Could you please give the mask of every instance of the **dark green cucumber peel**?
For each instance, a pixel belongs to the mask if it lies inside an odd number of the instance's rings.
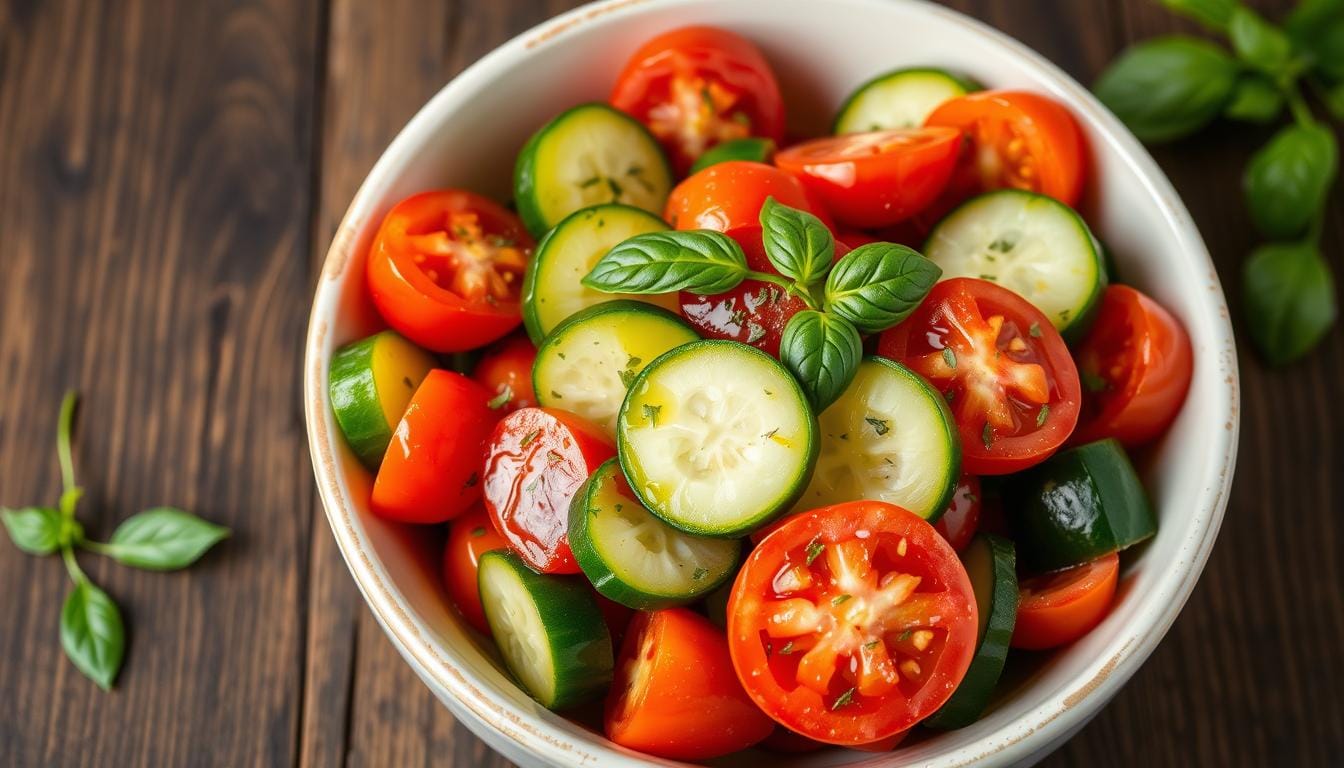
[[[353,451],[367,468],[375,470],[379,467],[397,425],[387,423],[377,386],[377,377],[373,369],[373,354],[379,342],[389,336],[398,337],[394,331],[386,330],[342,347],[332,357],[329,375],[329,394],[334,417],[340,430]]]
[[[1128,547],[1155,535],[1157,524],[1146,493],[1125,451],[1117,441],[1109,438],[1060,452],[1046,461],[1010,478],[1005,488],[1005,506],[1023,564],[1032,572],[1044,572],[1073,566]]]

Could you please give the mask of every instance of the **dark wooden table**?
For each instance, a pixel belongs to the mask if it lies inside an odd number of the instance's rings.
[[[185,573],[148,574],[86,557],[90,575],[120,602],[131,628],[129,655],[114,693],[103,693],[76,672],[59,651],[56,622],[68,581],[58,560],[36,560],[0,543],[0,765],[502,765],[501,761],[456,723],[400,660],[360,600],[319,510],[307,454],[300,398],[300,345],[319,261],[353,192],[382,149],[413,112],[448,79],[501,41],[571,5],[537,0],[0,0],[0,501],[11,506],[53,499],[59,484],[52,427],[62,389],[77,385],[86,395],[76,463],[89,493],[83,516],[90,533],[106,536],[123,516],[152,504],[175,503],[233,527],[235,537]],[[1163,645],[1110,706],[1047,765],[1338,765],[1344,744],[1344,479],[1344,333],[1335,331],[1314,358],[1273,372],[1242,348],[1243,429],[1236,484],[1218,546],[1197,590]],[[953,5],[1014,34],[1087,83],[1130,40],[1188,27],[1147,0],[957,0]],[[1268,132],[1224,126],[1156,153],[1196,217],[1230,288],[1253,238],[1238,192],[1240,167]],[[1344,205],[1336,192],[1325,240],[1337,274],[1344,274]]]

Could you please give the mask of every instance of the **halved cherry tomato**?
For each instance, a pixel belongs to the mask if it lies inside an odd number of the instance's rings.
[[[605,732],[615,743],[657,756],[681,760],[702,760],[735,752],[758,743],[772,732],[774,724],[752,701],[734,676],[726,638],[707,619],[683,607],[637,613],[629,625],[606,706]]]
[[[1179,322],[1155,301],[1127,285],[1110,285],[1104,293],[1097,319],[1076,354],[1084,390],[1082,418],[1073,440],[1081,444],[1114,436],[1129,448],[1146,442],[1160,435],[1178,414],[1192,378],[1192,352],[1189,338]]]
[[[1077,424],[1082,394],[1076,367],[1061,337],[1044,315],[1022,297],[994,283],[972,278],[953,278],[937,284],[917,310],[901,324],[881,334],[878,354],[908,365],[945,394],[956,420],[962,443],[963,468],[970,474],[989,475],[1013,473],[1044,460],[1063,444]]]
[[[783,329],[794,315],[808,307],[801,297],[787,293],[779,286],[757,280],[747,279],[728,291],[708,296],[687,292],[680,293],[681,314],[705,338],[731,339],[754,346],[777,357]],[[737,239],[746,256],[749,267],[756,271],[778,274],[766,255],[761,240],[761,228],[757,227],[736,229]]]
[[[628,61],[611,95],[611,104],[641,120],[666,149],[677,173],[682,176],[705,150],[722,141],[758,135],[781,143],[784,129],[784,107],[779,88],[769,64],[754,44],[733,32],[706,26],[693,26],[669,31],[645,43]]]
[[[536,349],[525,335],[514,335],[498,343],[485,352],[473,370],[472,377],[488,389],[493,395],[492,404],[497,404],[501,413],[508,413],[518,409],[535,405],[536,399],[533,388],[532,369],[536,356]],[[503,403],[499,405],[499,397],[504,397]]]
[[[483,479],[483,499],[496,529],[528,565],[543,573],[580,573],[580,569],[573,556],[567,538],[569,507],[573,496],[595,468],[615,454],[615,448],[601,428],[572,413],[556,408],[521,408],[500,421],[488,438]]]
[[[1020,583],[1020,600],[1011,643],[1011,647],[1029,650],[1041,650],[1069,643],[1081,637],[1097,625],[1109,611],[1117,586],[1119,567],[1118,554],[1110,553],[1095,560],[1070,568],[1026,579]]]
[[[739,242],[747,242],[751,236],[736,231],[744,228],[756,230],[759,242],[760,210],[768,197],[774,197],[780,204],[813,213],[830,227],[830,216],[818,198],[806,189],[796,177],[770,165],[748,161],[730,161],[713,165],[685,179],[671,191],[663,216],[674,228],[680,230],[707,229],[734,235]]]
[[[885,227],[906,219],[922,210],[935,200],[951,178],[962,142],[962,133],[955,128],[929,127],[818,138],[780,151],[775,157],[775,164],[800,178],[807,187],[819,195],[838,222],[847,226],[862,228]]]
[[[882,242],[879,238],[868,233],[857,230],[841,228],[835,232],[835,236],[837,244],[842,244],[847,248],[851,250],[867,244]]]
[[[374,482],[371,498],[371,510],[380,517],[411,523],[436,523],[451,519],[464,512],[480,498],[479,470],[486,440],[499,415],[488,407],[489,393],[477,383],[462,375],[444,370],[432,370],[418,387],[396,429]]]
[[[1080,128],[1069,110],[1053,99],[1035,93],[1005,90],[974,92],[945,102],[926,118],[925,125],[955,128],[965,133],[967,140],[942,213],[976,193],[1003,188],[1019,188],[1047,195],[1075,208],[1082,194],[1087,159],[1085,142]]]
[[[452,601],[468,623],[488,636],[490,632],[481,604],[477,580],[478,560],[483,553],[493,550],[507,548],[508,544],[495,530],[485,510],[478,506],[452,522],[444,554],[443,569],[445,583]]]
[[[934,527],[955,550],[959,552],[967,546],[975,535],[979,524],[981,505],[981,491],[979,477],[963,473],[955,489],[952,500],[944,514],[937,521]]]
[[[405,337],[435,352],[453,352],[476,348],[504,336],[521,323],[520,286],[534,244],[517,216],[490,200],[463,190],[441,190],[418,194],[401,201],[387,214],[370,249],[366,269],[370,295],[384,319]]]
[[[903,732],[941,706],[960,682],[974,654],[977,635],[976,605],[970,582],[956,554],[928,523],[907,510],[883,502],[858,501],[821,508],[791,517],[766,537],[747,559],[732,588],[728,611],[730,648],[739,680],[766,714],[793,731],[822,742],[847,745],[870,744]]]

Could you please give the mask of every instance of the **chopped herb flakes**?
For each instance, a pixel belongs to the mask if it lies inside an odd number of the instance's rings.
[[[1033,338],[1041,338],[1041,330],[1038,322],[1033,322],[1029,328],[1029,335]]]
[[[699,581],[705,578],[704,577],[708,575],[708,570],[702,567],[697,567],[693,573],[692,580]]]
[[[478,526],[473,528],[471,532],[471,536],[476,537],[480,537],[484,535],[486,531],[484,527]]]
[[[748,333],[747,344],[754,344],[764,338],[766,332],[764,328],[755,322],[747,322],[747,329]]]
[[[818,539],[813,539],[808,545],[806,549],[806,564],[811,565],[824,550],[825,546]]]
[[[490,409],[497,410],[507,405],[513,396],[512,388],[509,384],[505,384],[501,391],[494,397],[489,400],[487,404]]]
[[[888,421],[884,419],[880,419],[873,417],[866,417],[865,421],[874,428],[875,433],[880,436],[885,435],[890,431],[890,426]]]
[[[656,426],[658,417],[662,407],[661,405],[642,404],[642,411],[645,418],[651,426]]]
[[[775,437],[779,430],[779,428],[775,428],[765,433],[761,436],[765,439],[771,439]]]
[[[846,593],[838,595],[831,600],[832,606],[838,606],[842,604],[851,599],[851,595]]]
[[[955,369],[957,365],[957,359],[954,351],[949,347],[944,347],[942,351],[942,357],[944,361],[949,368]]]
[[[790,641],[780,648],[779,653],[782,655],[790,655],[793,651],[793,643],[794,642]]]
[[[853,698],[856,688],[850,688],[839,696],[831,706],[831,710],[834,711],[838,710],[852,703]]]
[[[1044,425],[1048,417],[1050,409],[1048,404],[1046,404],[1041,406],[1040,410],[1039,410],[1035,421],[1038,428]]]
[[[988,449],[991,447],[993,440],[992,429],[990,424],[986,422],[982,431],[982,441],[985,448]]]
[[[874,640],[864,643],[863,648],[867,650],[871,650],[875,648],[880,644],[881,640]]]
[[[526,448],[540,436],[540,430],[534,430],[525,435],[520,444],[520,448]]]

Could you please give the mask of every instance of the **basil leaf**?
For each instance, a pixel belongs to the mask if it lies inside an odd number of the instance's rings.
[[[898,324],[917,307],[941,276],[942,271],[936,264],[906,246],[889,243],[871,243],[860,246],[844,256],[831,271],[825,286],[825,301],[829,311],[844,318],[864,333],[875,333]]]
[[[151,570],[171,570],[184,567],[194,562],[215,544],[229,535],[229,529],[205,521],[184,511],[167,507],[151,509],[128,518],[116,529],[109,542],[99,550],[124,564]]]
[[[1235,52],[1241,60],[1266,73],[1278,74],[1286,67],[1292,55],[1292,45],[1285,31],[1267,21],[1254,11],[1244,6],[1238,6],[1233,11],[1229,20],[1227,32]]]
[[[1213,120],[1221,111],[1232,95],[1240,68],[1237,62],[1220,48],[1208,42],[1188,37],[1174,36],[1151,39],[1129,48],[1103,73],[1094,86],[1097,97],[1122,120],[1138,138],[1146,142],[1170,141],[1193,133]]]
[[[62,609],[60,621],[60,639],[64,651],[78,669],[105,690],[109,690],[121,666],[125,648],[124,627],[118,608],[107,594],[86,579],[78,582],[67,597]]]
[[[1161,0],[1162,4],[1173,12],[1184,16],[1198,22],[1213,31],[1220,32],[1225,31],[1235,8],[1239,5],[1236,0]]]
[[[759,216],[762,227],[762,239],[766,254],[772,264],[781,274],[806,286],[821,280],[830,268],[834,257],[834,239],[827,227],[814,215],[779,203],[772,197],[767,197]]]
[[[1251,157],[1245,172],[1244,186],[1247,202],[1256,225],[1267,237],[1278,239],[1290,238],[1304,231],[1325,202],[1337,168],[1337,146],[1332,132],[1322,126],[1292,124],[1281,129],[1268,144]]]
[[[1321,340],[1336,318],[1337,310],[1332,277],[1328,266],[1315,247],[1308,244],[1270,244],[1257,249],[1245,264],[1243,271],[1243,290],[1246,318],[1251,337],[1266,360],[1273,365],[1281,365],[1303,356]]]
[[[780,348],[780,359],[799,381],[819,414],[841,395],[854,378],[862,353],[862,341],[856,328],[843,318],[813,310],[805,310],[793,316],[783,331]]]
[[[1285,20],[1284,25],[1290,37],[1314,68],[1336,81],[1344,80],[1344,3],[1339,0],[1301,0]]]
[[[46,555],[54,553],[61,546],[62,524],[62,517],[57,509],[30,507],[16,510],[0,509],[0,519],[16,547],[29,554],[38,555]]]
[[[1265,123],[1272,121],[1280,114],[1284,105],[1284,96],[1277,86],[1262,74],[1249,73],[1238,82],[1231,99],[1224,109],[1223,114],[1227,118],[1244,122]]]
[[[1321,92],[1321,98],[1323,103],[1332,117],[1336,120],[1344,122],[1344,83],[1339,83],[1331,88]]]
[[[620,243],[602,257],[582,281],[585,286],[599,291],[638,294],[656,294],[682,290],[703,294],[719,293],[737,286],[749,271],[743,250],[733,239],[721,233],[707,230],[653,232],[637,235]]]

